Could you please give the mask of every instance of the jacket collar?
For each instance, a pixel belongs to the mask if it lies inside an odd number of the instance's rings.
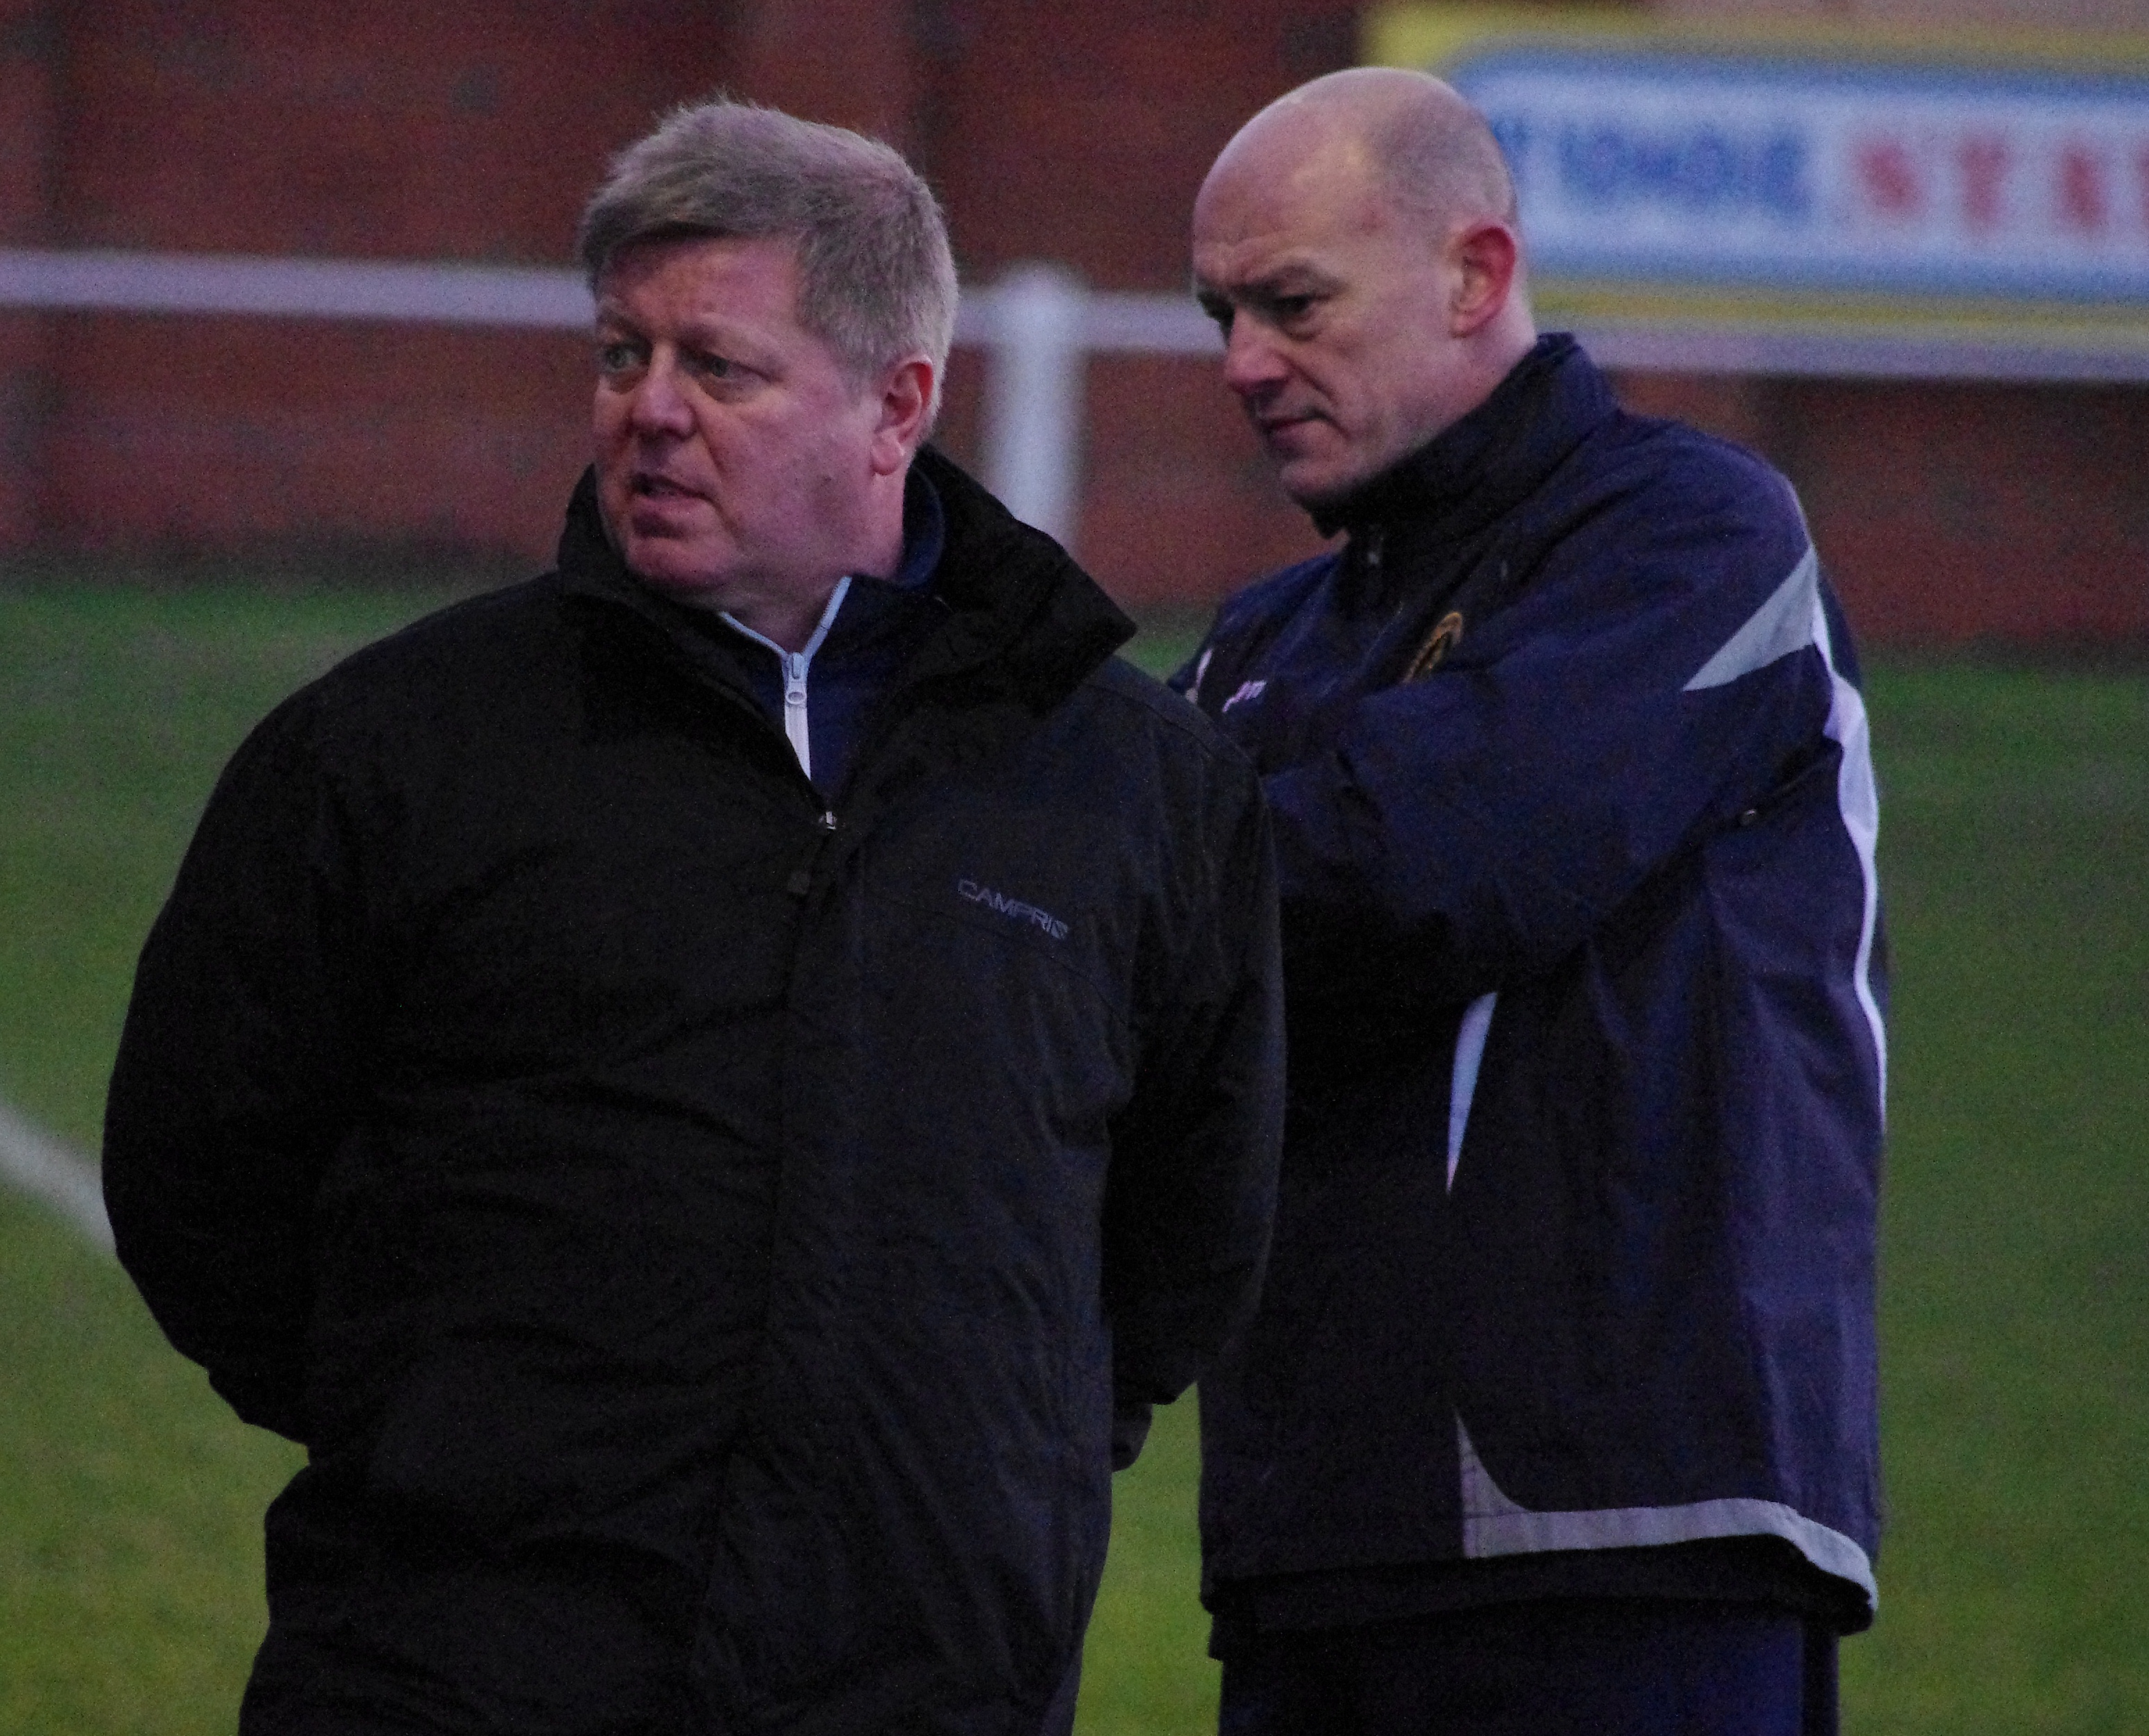
[[[1570,335],[1547,334],[1516,364],[1485,401],[1341,502],[1312,515],[1324,536],[1346,529],[1356,541],[1377,529],[1387,538],[1391,567],[1409,566],[1409,554],[1425,544],[1452,544],[1496,522],[1531,495],[1588,434],[1617,410],[1608,384]]]
[[[1059,702],[1134,633],[1134,625],[1054,541],[1015,520],[993,496],[945,456],[929,446],[918,453],[913,466],[938,497],[943,539],[939,559],[926,582],[949,614],[899,679],[902,685],[966,677],[1040,714]],[[558,549],[558,566],[568,595],[629,612],[657,629],[676,647],[695,635],[689,607],[649,589],[628,571],[602,526],[592,469],[583,474],[571,499]]]
[[[1009,694],[1039,712],[1058,702],[1133,635],[1135,626],[1053,538],[1016,520],[994,496],[935,449],[927,448],[914,460],[941,500],[947,545],[932,588],[950,609],[949,626],[925,647],[911,672],[918,679],[948,676],[989,665],[997,667]]]

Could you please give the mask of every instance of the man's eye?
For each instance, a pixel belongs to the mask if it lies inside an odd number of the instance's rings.
[[[736,364],[727,358],[720,355],[703,354],[692,357],[691,365],[696,373],[707,379],[716,380],[726,380],[734,378],[739,371]]]
[[[638,346],[622,341],[601,343],[596,349],[596,366],[601,375],[612,377],[631,372],[640,365],[642,359]]]
[[[1281,323],[1293,323],[1303,318],[1312,310],[1316,299],[1309,294],[1277,296],[1272,304],[1275,317]]]

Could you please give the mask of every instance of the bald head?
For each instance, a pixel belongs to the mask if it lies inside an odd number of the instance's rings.
[[[1226,336],[1225,382],[1239,395],[1288,493],[1321,516],[1485,400],[1536,340],[1523,289],[1512,181],[1484,120],[1447,85],[1420,73],[1362,68],[1313,80],[1262,109],[1230,142],[1203,183],[1194,211],[1195,290]]]
[[[1490,220],[1515,226],[1517,214],[1512,176],[1483,117],[1451,87],[1427,73],[1393,68],[1349,68],[1313,80],[1277,99],[1247,122],[1218,158],[1209,179],[1247,172],[1265,175],[1326,149],[1354,156],[1393,209],[1437,229],[1456,221]]]

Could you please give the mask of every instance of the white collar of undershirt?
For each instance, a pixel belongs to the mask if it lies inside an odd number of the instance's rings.
[[[741,636],[775,652],[784,677],[783,725],[786,736],[804,773],[812,777],[810,738],[807,700],[807,677],[811,661],[825,640],[841,609],[852,580],[848,574],[838,581],[813,634],[799,652],[793,652],[738,620],[728,611],[719,611],[719,618]]]

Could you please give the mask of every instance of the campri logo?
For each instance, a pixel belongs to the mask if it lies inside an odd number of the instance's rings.
[[[967,878],[956,881],[957,893],[968,901],[982,905],[1007,917],[1034,925],[1054,940],[1064,940],[1069,931],[1068,924],[1034,905],[1012,898]]]

